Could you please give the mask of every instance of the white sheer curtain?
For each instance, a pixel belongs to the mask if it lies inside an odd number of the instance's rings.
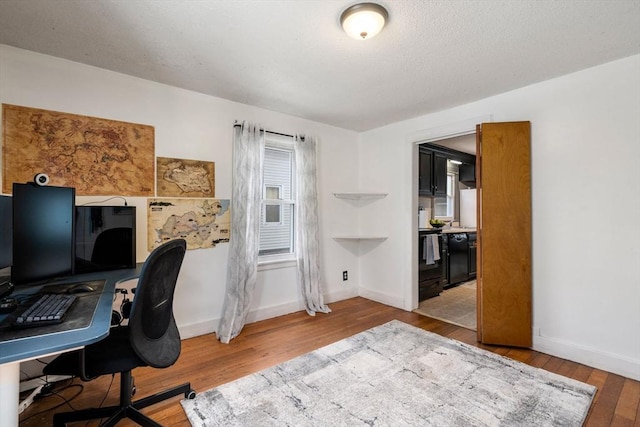
[[[295,141],[296,175],[296,184],[297,198],[295,222],[297,231],[296,238],[297,276],[307,313],[313,317],[318,312],[327,313],[331,311],[324,303],[320,283],[319,250],[318,196],[317,191],[316,148],[316,140],[310,137],[304,138],[296,136]]]
[[[260,217],[262,190],[262,175],[264,156],[264,131],[257,125],[243,122],[241,126],[234,127],[231,215],[231,232],[226,281],[226,293],[221,318],[216,335],[221,342],[227,343],[238,335],[246,322],[256,283],[260,235]]]

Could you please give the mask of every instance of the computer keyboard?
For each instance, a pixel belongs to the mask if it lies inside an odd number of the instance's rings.
[[[43,326],[51,324],[57,324],[62,322],[68,310],[77,299],[77,295],[63,294],[44,294],[32,304],[21,314],[17,316],[13,323],[14,326],[19,328],[26,327],[30,327]]]

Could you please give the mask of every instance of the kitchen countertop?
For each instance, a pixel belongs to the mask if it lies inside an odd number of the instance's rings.
[[[437,233],[441,230],[440,229],[434,228],[419,228],[419,232],[426,232],[433,233]]]
[[[452,227],[450,228],[443,228],[443,233],[473,233],[477,232],[476,228],[456,227]]]
[[[419,228],[419,231],[426,231],[437,232],[437,230],[442,230],[440,231],[444,234],[457,233],[473,233],[478,232],[476,228],[453,227],[444,227],[439,229],[435,228]]]

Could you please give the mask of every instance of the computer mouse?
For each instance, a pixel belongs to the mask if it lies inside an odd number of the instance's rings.
[[[95,289],[89,285],[85,283],[81,283],[73,286],[68,289],[67,288],[67,293],[73,294],[93,292]]]

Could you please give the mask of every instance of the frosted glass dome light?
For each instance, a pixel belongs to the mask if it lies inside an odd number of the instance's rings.
[[[363,40],[372,38],[380,32],[384,26],[388,17],[388,13],[384,7],[374,3],[361,3],[349,7],[341,14],[341,24],[346,33],[354,39]]]

